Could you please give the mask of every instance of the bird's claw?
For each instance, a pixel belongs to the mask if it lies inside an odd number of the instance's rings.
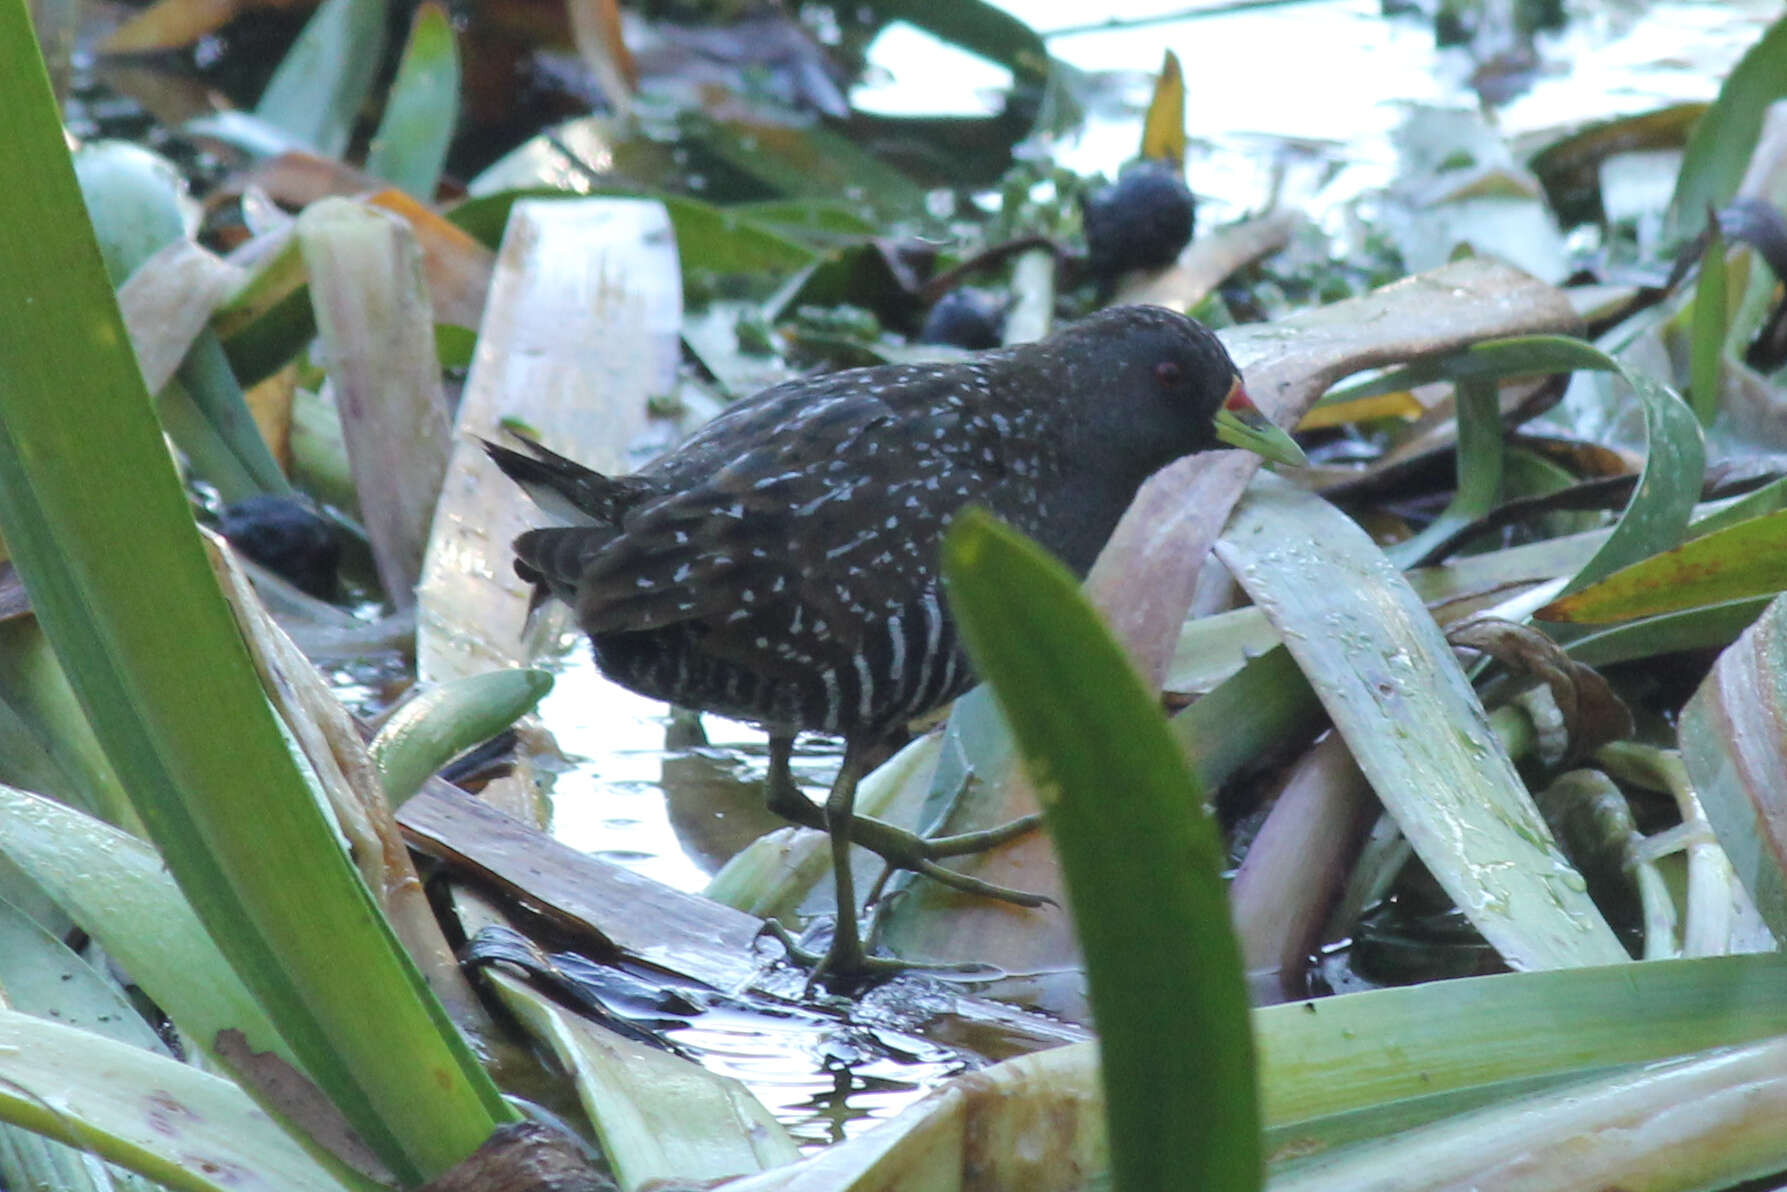
[[[784,948],[790,961],[808,971],[801,998],[809,999],[816,987],[822,985],[835,992],[849,992],[869,983],[909,973],[921,973],[935,977],[967,981],[986,981],[1005,975],[1002,969],[984,963],[919,961],[867,954],[855,934],[834,932],[831,945],[823,952],[808,947],[792,936],[780,922],[772,919],[764,922],[760,932],[773,936]],[[847,943],[840,948],[840,940],[857,944],[853,950]]]

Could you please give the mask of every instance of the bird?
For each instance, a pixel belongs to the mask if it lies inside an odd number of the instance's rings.
[[[945,869],[923,837],[853,812],[856,787],[872,751],[973,686],[974,675],[952,619],[940,570],[940,542],[953,516],[968,506],[981,506],[1034,539],[1083,577],[1143,481],[1184,455],[1233,445],[1291,465],[1305,462],[1294,441],[1257,411],[1221,341],[1198,322],[1160,306],[1117,306],[1089,315],[1046,339],[941,363],[884,365],[796,378],[733,404],[682,443],[632,475],[604,476],[523,437],[516,448],[485,441],[491,460],[564,524],[526,530],[514,542],[515,569],[541,599],[556,598],[573,607],[601,671],[624,687],[662,701],[760,724],[770,737],[766,801],[783,818],[830,834],[838,912],[830,946],[814,971],[829,982],[862,980],[883,967],[862,945],[848,855],[851,842],[955,886],[1040,902]],[[790,771],[793,742],[802,731],[840,736],[844,744],[841,766],[823,808],[800,794]]]

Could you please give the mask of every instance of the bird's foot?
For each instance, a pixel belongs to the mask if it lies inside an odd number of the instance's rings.
[[[869,954],[853,925],[850,930],[834,930],[829,946],[822,951],[809,947],[791,935],[781,923],[773,919],[765,921],[762,931],[775,937],[785,950],[790,961],[808,971],[802,994],[803,999],[811,998],[815,988],[822,985],[832,992],[849,993],[868,985],[907,973],[922,973],[936,977],[964,981],[987,981],[1003,975],[1003,971],[988,964],[919,961]]]
[[[932,838],[928,838],[873,818],[853,815],[848,829],[851,842],[876,854],[892,869],[907,869],[959,891],[1030,907],[1056,904],[1047,896],[1000,885],[938,865],[940,859],[969,855],[994,848],[1034,831],[1041,821],[1040,814],[1031,814],[987,830]]]

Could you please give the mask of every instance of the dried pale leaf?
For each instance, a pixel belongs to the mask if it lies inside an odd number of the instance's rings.
[[[242,188],[256,187],[282,206],[301,209],[326,197],[358,195],[379,189],[381,184],[377,179],[338,160],[306,150],[296,149],[279,153],[257,163],[236,180]]]
[[[1394,418],[1412,421],[1426,414],[1426,409],[1410,391],[1401,390],[1391,393],[1331,403],[1321,403],[1311,409],[1299,422],[1296,429],[1300,431],[1324,429],[1377,419]]]
[[[532,633],[525,628],[531,589],[513,573],[508,544],[541,517],[520,491],[491,464],[474,437],[498,437],[501,420],[515,417],[540,430],[547,445],[602,472],[629,471],[628,446],[647,426],[647,400],[673,389],[679,360],[680,276],[670,224],[661,205],[645,200],[602,198],[558,201],[523,200],[512,211],[483,314],[477,355],[458,413],[453,453],[436,515],[419,595],[423,614],[418,631],[418,669],[424,680],[438,681],[530,660],[556,639],[564,618],[556,614],[536,617]]]
[[[269,3],[265,0],[160,0],[149,8],[137,13],[114,30],[101,45],[101,52],[110,55],[146,54],[185,47],[220,29],[248,9],[292,7],[302,0],[286,0]]]
[[[1321,942],[1320,933],[1346,881],[1363,839],[1383,811],[1341,737],[1331,734],[1296,763],[1229,888],[1236,931],[1241,941],[1250,989],[1255,1004],[1271,1004],[1307,995],[1304,970]]]
[[[559,1192],[608,1187],[606,1177],[592,1166],[585,1145],[565,1131],[530,1121],[500,1126],[475,1153],[424,1186],[417,1192],[544,1192],[547,1188]]]
[[[366,202],[405,218],[415,234],[423,253],[423,267],[437,322],[472,328],[479,324],[490,287],[496,255],[470,235],[400,190],[385,188],[368,196]]]
[[[1528,674],[1543,682],[1563,719],[1570,749],[1564,760],[1579,758],[1609,742],[1629,737],[1635,729],[1630,711],[1599,672],[1568,657],[1561,646],[1543,632],[1510,620],[1484,616],[1453,624],[1446,629],[1447,640],[1455,646],[1465,646],[1490,655],[1517,674]]]
[[[1034,341],[1048,336],[1052,322],[1055,296],[1056,262],[1053,252],[1045,249],[1023,252],[1013,264],[1011,283],[1014,300],[1005,318],[1003,343],[1007,346]]]
[[[753,950],[762,921],[698,896],[674,890],[561,843],[445,783],[431,780],[398,811],[398,819],[413,847],[477,870],[485,880],[516,894],[574,930],[593,933],[645,961],[725,989],[742,986],[761,970]]]
[[[422,277],[420,248],[406,223],[387,213],[345,200],[329,199],[310,206],[299,219],[298,235],[311,276],[311,294],[331,383],[340,411],[361,512],[387,597],[400,609],[413,605],[429,527],[445,471],[450,431],[435,353],[432,306]]]
[[[173,376],[220,301],[242,284],[244,273],[189,240],[181,239],[166,245],[136,269],[118,290],[119,306],[149,393],[159,392]]]
[[[272,374],[247,390],[243,395],[249,411],[281,470],[291,475],[291,434],[298,367],[292,365]]]
[[[620,14],[616,0],[566,0],[573,41],[584,64],[590,68],[610,105],[617,113],[624,115],[629,111],[639,84],[638,71],[624,39]]]
[[[270,616],[234,555],[216,534],[203,532],[208,557],[264,685],[306,759],[340,830],[350,842],[350,856],[405,948],[454,1019],[468,1034],[488,1040],[498,1037],[445,940],[397,824],[384,797],[379,773],[353,720],[321,674]]]
[[[1093,1186],[1100,1175],[1108,1173],[1109,1155],[1095,1048],[1078,1045],[1021,1057],[951,1081],[889,1122],[795,1165],[731,1183],[728,1192],[828,1192],[845,1187],[855,1192],[917,1192],[921,1190],[1061,1189]]]
[[[1782,714],[1781,693],[1787,686],[1787,597],[1777,597],[1751,627],[1721,654],[1707,678],[1682,711],[1679,734],[1682,758],[1706,817],[1757,908],[1778,939],[1787,939],[1787,801],[1787,733]]]
[[[300,1127],[309,1140],[367,1179],[392,1184],[396,1179],[359,1137],[325,1094],[298,1069],[274,1052],[254,1050],[241,1030],[230,1028],[219,1032],[214,1042],[214,1053],[227,1065],[236,1080],[254,1089],[262,1103],[277,1106],[279,1117]]]

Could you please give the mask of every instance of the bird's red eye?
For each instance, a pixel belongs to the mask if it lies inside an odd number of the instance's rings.
[[[1157,379],[1163,387],[1170,387],[1179,383],[1183,374],[1180,366],[1176,361],[1160,361],[1156,366],[1155,370]]]

